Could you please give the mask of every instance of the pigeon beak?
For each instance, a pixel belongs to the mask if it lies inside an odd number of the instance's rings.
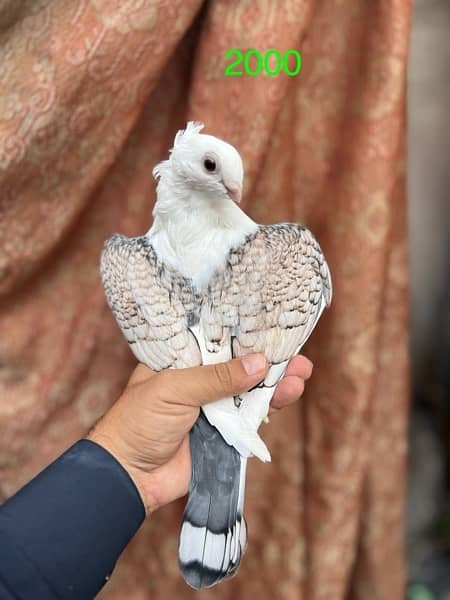
[[[241,190],[240,186],[236,185],[226,185],[225,183],[223,184],[228,194],[232,200],[238,204],[240,203],[241,199]]]

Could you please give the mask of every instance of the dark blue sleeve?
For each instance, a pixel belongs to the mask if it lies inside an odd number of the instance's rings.
[[[94,442],[83,439],[73,446],[0,507],[0,599],[5,600],[45,600],[62,599],[91,600],[108,579],[120,554],[138,529],[145,517],[144,507],[136,487],[127,473],[111,454]]]

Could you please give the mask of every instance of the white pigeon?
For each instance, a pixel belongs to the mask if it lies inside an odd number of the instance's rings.
[[[234,398],[228,397],[205,406],[190,435],[192,472],[189,494],[180,535],[179,560],[181,571],[188,584],[195,588],[209,587],[235,573],[247,544],[247,530],[243,515],[246,460],[253,455],[264,461],[270,461],[269,451],[258,434],[258,428],[268,413],[271,397],[291,358],[300,351],[332,297],[330,272],[320,247],[310,231],[299,224],[258,225],[239,208],[243,181],[243,164],[238,151],[231,145],[213,136],[201,134],[203,123],[189,122],[186,129],[177,132],[169,158],[156,166],[152,172],[158,181],[153,224],[144,236],[131,238],[116,233],[106,241],[101,260],[101,275],[108,303],[136,358],[154,370],[187,367],[224,361],[253,352],[264,352],[270,365],[266,379],[253,389]]]

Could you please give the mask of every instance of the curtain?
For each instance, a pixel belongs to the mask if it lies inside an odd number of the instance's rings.
[[[409,1],[314,0],[170,0],[0,0],[0,495],[3,500],[85,432],[119,395],[135,362],[106,305],[97,272],[102,241],[114,231],[137,235],[149,228],[154,197],[153,165],[166,156],[176,131],[190,118],[205,121],[206,132],[222,137],[240,149],[246,167],[243,208],[258,222],[300,221],[318,237],[332,270],[335,298],[304,351],[315,363],[314,374],[300,403],[275,416],[261,431],[274,456],[271,465],[250,461],[246,507],[250,541],[239,575],[200,597],[296,600],[401,600],[404,588],[403,534],[408,386],[407,325],[407,244],[405,218],[405,84],[411,7]],[[166,507],[150,517],[122,556],[112,578],[100,595],[103,600],[186,599],[198,597],[178,576],[177,541],[183,502]],[[225,52],[229,49],[300,49],[304,66],[299,75],[224,77]]]

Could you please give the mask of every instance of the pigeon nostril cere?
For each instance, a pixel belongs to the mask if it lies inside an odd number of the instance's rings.
[[[225,186],[226,189],[228,193],[232,200],[238,204],[240,203],[241,197],[241,191],[239,187],[231,186]]]

